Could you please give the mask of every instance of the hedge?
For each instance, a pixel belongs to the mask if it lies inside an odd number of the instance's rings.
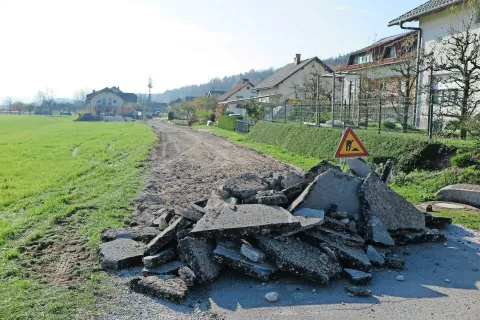
[[[388,159],[393,159],[396,163],[399,170],[408,172],[416,168],[433,169],[438,169],[445,163],[441,162],[455,153],[455,149],[447,147],[441,144],[429,141],[427,137],[415,134],[384,132],[380,134],[373,130],[355,130],[357,134],[369,152],[368,162],[383,163]],[[246,139],[258,143],[280,146],[289,151],[332,161],[342,135],[342,130],[329,128],[311,127],[293,123],[282,123],[260,122],[253,126]]]
[[[219,121],[218,125],[220,128],[232,131],[235,131],[235,125],[237,118],[238,117],[224,115],[219,117]]]

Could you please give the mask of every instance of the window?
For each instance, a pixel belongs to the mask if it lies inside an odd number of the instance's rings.
[[[236,99],[243,99],[243,96],[236,96]]]
[[[106,98],[102,98],[102,105],[104,105],[105,107],[106,103]]]
[[[250,89],[249,85],[248,87],[247,85],[247,90]]]
[[[353,62],[354,65],[359,64],[371,62],[373,61],[373,58],[372,53],[365,53],[367,54],[359,55],[354,57]]]
[[[112,104],[112,98],[110,97],[108,97],[108,105],[111,106]]]
[[[395,58],[396,56],[396,51],[395,47],[391,46],[390,47],[386,47],[385,49],[384,58]]]
[[[116,100],[113,100],[113,104],[116,104]]]

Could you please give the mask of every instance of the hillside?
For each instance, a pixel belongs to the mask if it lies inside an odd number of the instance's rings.
[[[244,79],[249,79],[255,86],[274,73],[274,68],[264,70],[255,70],[253,69],[247,72],[221,78],[216,78],[211,80],[207,83],[196,85],[191,85],[168,90],[160,94],[152,94],[152,100],[162,102],[168,102],[177,99],[178,97],[183,98],[187,96],[192,96],[197,97],[205,95],[209,90],[220,90],[227,91],[232,88],[235,84],[240,82]],[[344,55],[341,55],[322,60],[329,66],[333,67],[337,65],[344,64],[348,61],[348,54]]]

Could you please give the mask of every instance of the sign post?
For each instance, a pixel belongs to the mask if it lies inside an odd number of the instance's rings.
[[[369,155],[368,151],[358,137],[350,127],[347,127],[343,135],[339,145],[335,154],[335,158],[353,158],[367,156]]]

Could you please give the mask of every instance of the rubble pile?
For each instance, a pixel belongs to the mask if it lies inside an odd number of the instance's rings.
[[[327,162],[322,162],[303,175],[291,172],[283,176],[271,174],[265,177],[249,174],[244,174],[229,180],[212,192],[209,198],[191,204],[189,208],[165,208],[159,205],[157,212],[124,228],[103,230],[100,248],[100,261],[103,268],[116,270],[144,264],[140,275],[130,282],[132,290],[180,303],[185,302],[190,287],[212,283],[224,269],[234,270],[265,282],[286,273],[324,284],[344,276],[354,285],[345,289],[351,295],[369,295],[370,291],[356,286],[368,284],[372,279],[372,268],[403,269],[406,263],[391,252],[394,246],[408,243],[444,240],[444,235],[428,226],[441,227],[452,221],[423,213],[386,185],[384,181],[373,172],[366,174],[365,170],[357,169],[363,174],[344,173]]]

